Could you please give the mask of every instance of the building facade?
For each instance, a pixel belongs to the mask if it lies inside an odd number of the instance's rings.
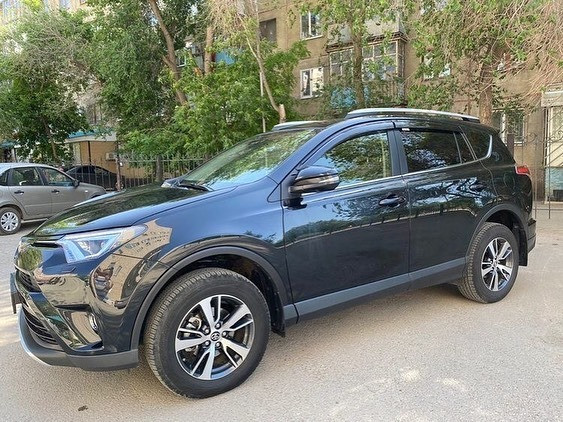
[[[350,34],[345,29],[335,36],[334,31],[330,29],[323,31],[322,16],[302,10],[293,0],[261,1],[260,26],[262,36],[277,44],[280,49],[287,49],[296,41],[303,41],[310,53],[309,57],[301,61],[293,73],[298,81],[293,93],[301,113],[307,118],[314,118],[323,106],[320,99],[323,89],[343,75],[350,66],[352,56]],[[494,111],[493,124],[499,131],[502,139],[513,153],[517,162],[528,165],[531,171],[538,200],[554,200],[563,201],[563,82],[559,85],[550,86],[545,92],[537,92],[537,107],[530,111],[514,110],[510,112]],[[367,25],[371,38],[362,53],[366,69],[375,63],[382,89],[376,93],[382,98],[379,104],[372,99],[371,104],[378,106],[407,106],[406,99],[410,82],[414,79],[421,60],[415,53],[409,37],[400,21],[383,24],[371,21]],[[523,71],[514,76],[508,76],[503,82],[508,94],[516,96],[528,91],[531,72]],[[468,99],[456,97],[452,112],[467,112]],[[330,98],[330,103],[337,110],[339,105],[347,105],[346,91],[338,98]],[[446,78],[450,75],[451,69],[447,66],[439,75],[426,75],[423,79]],[[471,111],[474,115],[478,112],[478,105],[472,102]],[[370,78],[370,70],[364,70],[365,80]]]

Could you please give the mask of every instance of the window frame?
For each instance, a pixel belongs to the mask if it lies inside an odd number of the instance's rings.
[[[320,71],[322,78],[322,85],[320,88],[321,91],[324,87],[324,67],[314,67],[312,68],[300,69],[299,73],[300,83],[300,99],[305,99],[316,98],[321,95],[318,89],[315,94],[313,87],[313,79],[311,75],[313,71]],[[304,72],[309,72],[309,78],[311,86],[310,87],[310,94],[306,95],[303,94],[304,90],[303,81],[303,76]]]
[[[397,121],[396,129],[393,131],[400,158],[401,174],[404,176],[414,175],[447,170],[463,166],[472,165],[476,163],[490,158],[492,151],[492,135],[485,131],[477,130],[489,136],[489,144],[487,154],[483,157],[479,158],[476,154],[463,126],[452,123],[441,123],[440,125],[430,124],[418,121]],[[472,161],[458,163],[453,165],[409,172],[406,153],[401,138],[401,131],[404,129],[411,129],[414,131],[422,131],[453,132],[457,143],[459,138],[456,134],[461,134],[461,137],[468,147],[473,157]]]
[[[509,125],[510,113],[504,110],[493,110],[493,119],[495,115],[500,115],[500,128],[495,127],[499,132],[499,136],[503,143],[507,146],[507,138]],[[524,144],[524,140],[526,132],[527,124],[526,114],[521,110],[512,110],[516,113],[519,113],[521,117],[521,122],[522,132],[521,136],[514,135],[514,146],[521,146]]]
[[[74,187],[74,179],[66,174],[65,173],[53,168],[45,167],[39,167],[38,169],[43,180],[44,186],[57,187],[62,187],[60,188],[69,187]],[[51,184],[49,183],[49,179],[46,173],[48,171],[53,171],[62,175],[67,179],[68,179],[70,184],[66,185],[55,184]]]
[[[282,189],[285,194],[283,199],[287,199],[288,188],[292,183],[299,170],[308,166],[312,165],[327,152],[337,146],[349,140],[380,132],[386,132],[388,137],[390,156],[391,175],[387,177],[369,180],[338,187],[332,191],[324,192],[315,192],[302,194],[303,197],[313,195],[332,194],[366,186],[370,186],[393,178],[402,177],[399,157],[399,153],[394,135],[394,128],[392,122],[376,122],[355,126],[335,134],[319,144],[302,160],[293,169],[286,177],[282,184]]]
[[[362,48],[362,54],[363,61],[362,70],[362,78],[364,82],[375,81],[375,74],[369,78],[366,63],[381,61],[387,69],[388,65],[384,58],[393,57],[394,61],[392,65],[395,69],[395,72],[391,73],[384,72],[379,75],[382,81],[391,81],[395,78],[404,78],[405,72],[404,66],[405,62],[405,44],[403,40],[399,38],[395,38],[386,43],[382,41],[371,42]],[[347,72],[351,72],[352,60],[352,47],[345,47],[328,52],[329,60],[329,78],[339,78],[345,76]],[[350,52],[349,60],[342,60],[343,53]],[[333,72],[335,66],[339,66],[339,73]],[[387,51],[392,44],[394,51],[390,53]],[[372,51],[370,56],[365,55],[366,50]],[[337,55],[340,61],[333,60]],[[376,54],[376,46],[379,50],[379,54]],[[346,70],[348,65],[350,70]]]
[[[27,166],[25,167],[12,167],[8,176],[8,187],[46,187],[45,182],[37,166]],[[31,169],[35,171],[41,184],[37,185],[24,185],[14,184],[14,172],[18,170],[23,170],[25,169]]]
[[[311,18],[313,15],[317,16],[318,23],[321,21],[320,14],[310,11],[305,12],[307,13],[300,13],[300,40],[309,40],[318,38],[323,37],[322,28],[321,30],[320,24],[317,24],[318,28],[318,35],[312,35],[312,29]],[[307,33],[306,37],[303,27],[303,18],[306,14],[307,16],[308,28]]]

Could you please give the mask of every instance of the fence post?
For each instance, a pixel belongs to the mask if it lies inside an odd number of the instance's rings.
[[[162,155],[161,156],[160,154],[156,156],[155,171],[156,169],[156,181],[160,183],[162,183],[164,178],[163,176],[163,172]]]

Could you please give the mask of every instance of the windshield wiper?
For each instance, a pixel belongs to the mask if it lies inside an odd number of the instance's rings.
[[[202,185],[188,180],[184,180],[177,184],[177,187],[193,189],[203,191],[210,191],[212,190],[203,185]]]

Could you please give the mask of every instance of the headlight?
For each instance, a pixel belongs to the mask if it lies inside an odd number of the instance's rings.
[[[55,242],[63,247],[66,259],[68,263],[72,263],[96,258],[104,254],[109,251],[117,248],[137,237],[146,231],[146,226],[135,226],[126,228],[67,235]]]

